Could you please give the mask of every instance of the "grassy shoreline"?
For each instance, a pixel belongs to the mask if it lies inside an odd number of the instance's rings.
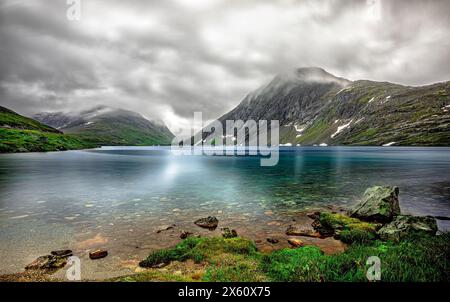
[[[381,261],[381,281],[388,282],[450,282],[450,233],[445,233],[435,236],[417,234],[398,242],[375,240],[363,243],[359,242],[350,244],[345,252],[333,255],[325,255],[318,247],[312,246],[282,249],[268,253],[262,253],[257,250],[253,241],[239,237],[228,239],[217,237],[189,237],[174,247],[153,252],[139,264],[145,267],[151,267],[140,273],[107,280],[108,281],[136,282],[151,281],[185,281],[228,282],[259,282],[263,281],[282,282],[364,282],[368,281],[366,276],[368,267],[367,259],[372,256],[378,256]]]

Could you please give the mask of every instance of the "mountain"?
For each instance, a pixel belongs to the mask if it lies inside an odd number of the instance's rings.
[[[161,122],[151,121],[140,114],[131,111],[104,106],[98,106],[88,110],[76,113],[64,113],[60,112],[54,113],[39,113],[34,116],[35,119],[45,124],[53,127],[65,133],[75,135],[85,141],[99,145],[167,145],[171,143],[173,135],[167,127]]]
[[[219,118],[223,125],[226,120],[280,120],[280,142],[285,144],[316,145],[322,144],[333,145],[421,145],[426,146],[437,145],[450,146],[450,82],[439,83],[420,87],[403,86],[386,82],[378,82],[362,80],[352,81],[336,77],[320,68],[300,68],[288,73],[276,76],[270,83],[248,94],[236,108]]]
[[[65,135],[58,130],[43,124],[35,120],[23,116],[11,110],[0,106],[0,152],[17,152],[40,151],[53,151],[73,149],[80,149],[93,147],[94,146],[70,135]]]

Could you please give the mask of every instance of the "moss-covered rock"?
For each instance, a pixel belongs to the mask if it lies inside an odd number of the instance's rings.
[[[381,239],[386,240],[398,241],[401,239],[411,235],[413,233],[425,233],[431,235],[435,235],[437,231],[437,224],[435,219],[431,217],[421,217],[406,215],[398,215],[393,221],[385,225],[377,232]]]
[[[319,219],[312,224],[319,232],[325,236],[339,235],[342,231],[346,230],[351,231],[355,230],[359,230],[375,234],[380,227],[381,226],[375,223],[365,222],[360,220],[356,218],[349,217],[341,214],[324,212],[320,214]]]
[[[398,198],[399,192],[399,187],[392,187],[374,186],[366,190],[363,197],[363,200],[355,206],[351,214],[351,216],[367,221],[386,222],[390,222],[395,216],[400,214],[400,210]]]

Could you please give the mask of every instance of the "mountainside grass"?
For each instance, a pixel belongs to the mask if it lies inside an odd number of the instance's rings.
[[[88,127],[90,128],[80,130],[73,133],[68,131],[68,133],[73,135],[82,140],[95,145],[109,145],[113,146],[128,145],[142,146],[157,145],[170,145],[173,138],[158,131],[146,129],[141,129],[135,126],[124,123],[109,122],[111,123],[97,123]]]
[[[15,152],[39,152],[58,151],[78,149],[92,148],[96,145],[84,141],[74,136],[57,133],[44,132],[36,130],[28,130],[14,129],[0,128],[0,153]]]
[[[45,132],[58,133],[62,133],[55,129],[30,118],[25,117],[18,114],[10,110],[0,106],[0,127],[5,127],[17,129],[28,130],[35,130]]]

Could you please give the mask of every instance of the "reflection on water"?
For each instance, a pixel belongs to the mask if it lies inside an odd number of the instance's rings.
[[[0,242],[0,259],[10,259],[14,254],[21,266],[31,255],[48,253],[49,248],[58,248],[71,245],[96,234],[109,232],[120,243],[121,237],[134,238],[139,242],[139,237],[166,224],[190,225],[194,219],[205,215],[214,214],[222,221],[227,220],[258,233],[271,220],[281,219],[290,213],[310,207],[329,205],[347,206],[355,202],[370,185],[396,185],[400,187],[400,201],[403,212],[424,215],[450,216],[450,148],[353,147],[299,148],[282,148],[279,164],[273,167],[261,167],[259,157],[185,156],[174,156],[168,148],[119,148],[115,147],[95,150],[48,153],[10,154],[0,156]],[[17,263],[0,263],[0,272],[8,270],[8,264],[17,269]],[[441,228],[448,228],[445,224],[440,223]]]

